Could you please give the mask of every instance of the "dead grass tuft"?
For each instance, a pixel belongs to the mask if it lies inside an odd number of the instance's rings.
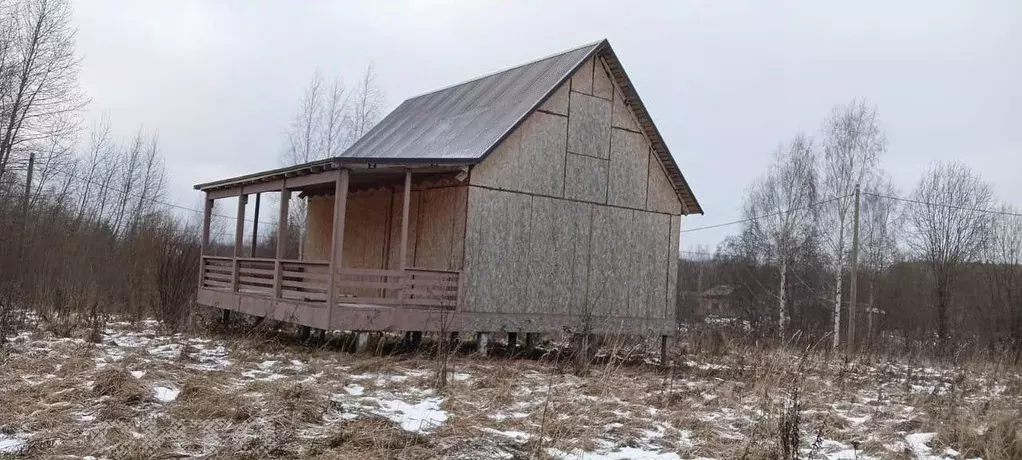
[[[390,457],[379,451],[388,451],[403,450],[415,446],[432,446],[432,441],[424,435],[403,430],[393,422],[381,417],[369,417],[352,420],[344,420],[335,431],[322,440],[322,445],[331,449],[354,449],[362,451],[371,451],[383,457]]]
[[[137,404],[145,401],[149,398],[149,393],[145,387],[126,370],[120,367],[108,366],[101,370],[96,374],[93,386],[91,390],[92,396],[97,397],[108,396],[120,403],[127,404]]]
[[[258,414],[258,409],[245,398],[233,396],[221,389],[217,383],[211,379],[202,377],[193,377],[186,380],[172,410],[176,416],[187,419],[207,420],[216,419],[226,419],[235,422],[243,422],[251,419]]]
[[[268,409],[274,417],[281,418],[293,424],[300,423],[316,423],[320,421],[326,410],[325,398],[312,386],[301,383],[281,383],[268,395],[267,402]]]

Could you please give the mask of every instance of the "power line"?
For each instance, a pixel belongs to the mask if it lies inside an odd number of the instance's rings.
[[[1022,214],[1004,211],[994,210],[989,210],[974,208],[970,208],[943,203],[937,203],[929,202],[907,198],[884,195],[870,192],[861,192],[862,194],[871,196],[922,205],[943,207],[952,209],[975,212],[980,212],[1015,217],[1022,217]]]
[[[744,223],[756,220],[775,216],[806,209],[853,196],[852,194],[836,197],[829,199],[812,203],[802,207],[786,210],[764,215],[755,216],[748,218],[734,221],[682,230],[680,233],[685,233],[723,227]]]

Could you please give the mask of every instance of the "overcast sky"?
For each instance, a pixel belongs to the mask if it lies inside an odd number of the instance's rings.
[[[961,160],[992,183],[999,198],[1022,206],[1022,1],[816,2],[642,2],[637,8],[620,1],[555,2],[539,1],[352,2],[152,1],[88,0],[75,4],[79,52],[84,56],[82,82],[92,100],[88,121],[109,113],[117,135],[129,136],[140,126],[158,131],[170,178],[170,200],[197,208],[200,199],[192,184],[278,167],[285,129],[296,111],[302,90],[318,67],[325,75],[340,75],[352,84],[370,63],[375,67],[390,110],[406,98],[603,38],[609,39],[707,214],[685,220],[688,229],[738,219],[746,185],[762,173],[777,145],[801,130],[814,135],[833,106],[861,96],[877,106],[890,143],[883,167],[907,193],[932,161]],[[735,227],[684,234],[681,247],[716,243]]]

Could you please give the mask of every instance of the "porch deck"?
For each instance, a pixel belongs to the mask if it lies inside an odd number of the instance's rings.
[[[378,330],[439,329],[445,314],[456,310],[460,300],[462,277],[458,271],[409,268],[398,270],[337,267],[330,278],[330,263],[287,259],[202,256],[198,302],[204,304],[266,318],[291,322],[304,326],[323,329]]]

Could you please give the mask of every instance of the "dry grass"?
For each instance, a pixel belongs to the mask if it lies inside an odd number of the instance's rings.
[[[122,367],[108,366],[96,373],[91,391],[91,395],[98,398],[107,397],[118,403],[130,405],[140,403],[149,399],[149,393],[145,387],[126,370]]]

